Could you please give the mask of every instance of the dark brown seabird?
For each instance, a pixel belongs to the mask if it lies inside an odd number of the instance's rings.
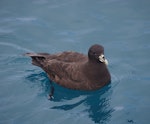
[[[96,44],[89,48],[88,55],[86,55],[76,52],[67,51],[60,53],[55,54],[41,53],[27,53],[24,55],[29,56],[32,58],[32,64],[41,67],[47,74],[50,79],[58,84],[67,88],[79,90],[95,90],[100,88],[107,84],[111,82],[111,77],[109,72],[107,68],[108,63],[104,56],[104,50],[103,46]]]

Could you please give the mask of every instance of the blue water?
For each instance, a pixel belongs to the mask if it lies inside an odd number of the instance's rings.
[[[1,0],[0,3],[0,124],[85,124],[128,124],[148,124],[150,121],[150,65],[150,0],[65,0]],[[32,65],[30,58],[21,55],[27,52],[45,52],[54,53],[68,50],[77,51],[86,54],[89,47],[94,43],[102,44],[105,48],[105,55],[109,62],[109,66],[108,67],[112,77],[112,81],[110,85],[96,91],[90,91],[92,92],[70,90],[62,87],[56,84],[54,85],[55,89],[54,99],[50,101],[48,99],[47,100],[50,88],[49,80],[43,70]]]

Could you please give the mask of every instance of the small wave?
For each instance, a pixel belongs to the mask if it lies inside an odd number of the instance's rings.
[[[21,50],[27,52],[33,52],[33,51],[26,48],[24,48],[18,45],[10,43],[4,42],[0,42],[0,45],[12,47],[18,50]]]
[[[13,17],[8,17],[10,18],[4,18],[0,20],[0,22],[6,22],[4,23],[9,22],[16,21],[25,22],[29,22],[37,20],[37,18],[33,17],[15,17],[17,18]]]
[[[57,2],[53,3],[53,2],[46,0],[37,0],[32,3],[36,4],[40,4],[39,5],[45,4],[49,5],[49,8],[52,9],[58,8],[63,6],[67,6],[67,5],[72,3],[75,1],[72,0],[64,2],[59,2],[61,1]]]
[[[116,111],[120,111],[124,109],[124,107],[122,106],[118,106],[114,107],[115,112]]]
[[[113,83],[112,84],[113,89],[115,87],[121,82],[121,78],[117,77],[115,74],[111,74],[112,80]]]
[[[13,32],[13,30],[9,29],[2,29],[1,27],[0,32],[1,35],[3,33],[8,34]]]
[[[20,17],[16,18],[16,20],[24,22],[28,22],[38,20],[36,18],[32,17]]]

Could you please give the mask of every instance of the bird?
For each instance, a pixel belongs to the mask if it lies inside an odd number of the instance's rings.
[[[108,66],[108,62],[104,55],[104,48],[103,46],[98,44],[94,44],[89,48],[88,53],[87,55],[77,52],[72,51],[68,51],[60,52],[52,54],[46,53],[25,53],[25,55],[31,57],[32,59],[32,64],[41,68],[45,71],[48,76],[49,79],[58,84],[66,88],[77,90],[95,90],[99,89],[108,84],[111,82],[111,76],[108,69],[107,64]]]

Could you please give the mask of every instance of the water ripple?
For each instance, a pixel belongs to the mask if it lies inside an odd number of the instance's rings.
[[[14,48],[18,50],[24,51],[27,52],[34,52],[32,50],[25,48],[15,44],[11,43],[4,42],[0,42],[0,45],[7,46]]]

